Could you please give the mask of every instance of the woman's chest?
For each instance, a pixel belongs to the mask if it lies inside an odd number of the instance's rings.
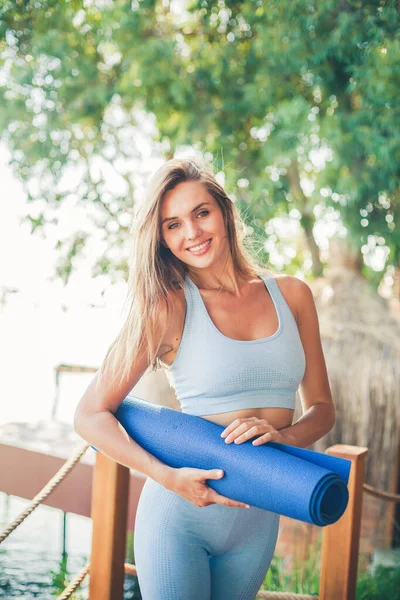
[[[234,341],[245,341],[256,340],[272,336],[277,332],[279,325],[279,316],[274,302],[265,288],[264,282],[260,282],[256,293],[244,303],[230,302],[225,298],[210,294],[202,294],[202,306],[198,309],[203,309],[205,318],[220,334]],[[182,338],[187,310],[184,292],[181,290],[176,293],[174,310],[170,318],[169,328],[161,346],[160,357],[163,363],[169,366],[173,363],[178,352]],[[296,310],[293,300],[285,287],[283,280],[280,280],[279,287],[294,317],[296,318]]]

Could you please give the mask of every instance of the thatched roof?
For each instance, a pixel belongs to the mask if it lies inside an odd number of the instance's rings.
[[[391,314],[389,302],[378,294],[363,277],[351,265],[343,266],[336,264],[328,269],[326,275],[309,284],[313,292],[319,317],[321,338],[332,392],[337,411],[337,421],[332,431],[314,445],[313,449],[321,451],[336,443],[341,443],[368,447],[366,470],[366,483],[387,490],[392,482],[397,462],[400,437],[400,321]]]

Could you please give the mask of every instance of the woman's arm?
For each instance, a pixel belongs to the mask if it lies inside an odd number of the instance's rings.
[[[141,378],[148,366],[147,351],[143,342],[141,349],[133,363],[128,379],[121,385],[111,382],[109,377],[104,378],[101,386],[97,390],[98,371],[95,375],[82,397],[76,409],[74,417],[74,429],[80,436],[107,456],[119,463],[142,473],[161,484],[174,469],[163,463],[132,440],[114,415],[119,405]],[[166,318],[166,306],[160,302],[160,310],[157,311],[158,317],[157,331],[161,331],[160,327]]]
[[[296,423],[279,431],[287,438],[287,444],[306,448],[327,434],[334,426],[336,417],[335,408],[330,388],[320,335],[318,317],[312,292],[308,285],[299,279],[293,278],[297,280],[293,290],[297,312],[298,327],[306,358],[306,370],[299,389],[302,406],[304,413]]]

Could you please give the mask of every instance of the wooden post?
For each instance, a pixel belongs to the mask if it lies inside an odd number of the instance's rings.
[[[348,459],[352,462],[348,485],[349,495],[349,501],[345,512],[337,522],[324,528],[322,543],[321,572],[319,595],[320,600],[356,600],[356,589],[361,521],[363,493],[363,486],[365,474],[365,462],[368,448],[338,444],[325,450],[328,454]]]
[[[126,531],[129,489],[129,480],[130,472],[128,468],[123,466],[98,452],[94,472],[91,511],[93,524],[92,543],[90,566],[89,600],[123,600],[124,567],[126,546]]]
[[[385,538],[384,543],[386,548],[396,547],[399,535],[397,532],[397,528],[396,523],[399,509],[397,503],[388,501],[386,509],[386,519]],[[400,440],[398,440],[397,452],[392,467],[391,475],[389,479],[388,492],[398,494],[400,490]]]

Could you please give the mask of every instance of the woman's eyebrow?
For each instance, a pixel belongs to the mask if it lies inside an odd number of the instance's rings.
[[[211,204],[208,202],[202,202],[193,209],[192,208],[192,213],[199,209],[199,208],[204,205]],[[180,218],[175,216],[174,217],[170,217],[163,219],[162,223],[160,224],[163,225],[164,223],[164,222]]]

